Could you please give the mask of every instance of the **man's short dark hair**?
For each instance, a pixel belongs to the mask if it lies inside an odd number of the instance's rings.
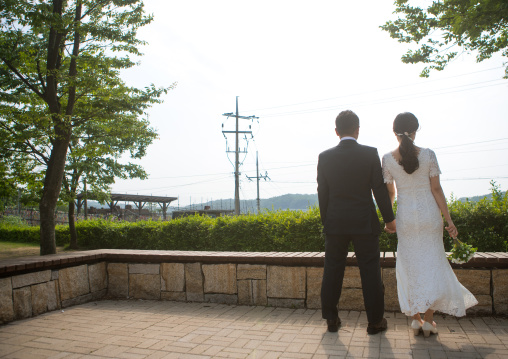
[[[336,129],[340,136],[352,135],[356,130],[359,126],[359,119],[357,115],[353,111],[349,110],[344,111],[340,112],[335,121],[336,125]]]

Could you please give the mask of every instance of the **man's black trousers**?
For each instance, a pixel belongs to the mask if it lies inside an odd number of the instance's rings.
[[[382,282],[380,265],[379,236],[376,234],[337,235],[327,234],[325,245],[325,261],[323,278],[321,292],[322,314],[323,319],[334,319],[338,317],[338,304],[341,293],[349,243],[352,242],[354,247],[361,278],[364,301],[368,322],[371,324],[377,324],[384,318],[384,287]]]

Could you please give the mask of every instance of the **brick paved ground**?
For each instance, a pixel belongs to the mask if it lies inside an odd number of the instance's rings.
[[[0,358],[218,358],[419,358],[508,358],[508,319],[489,317],[478,317],[461,319],[436,317],[440,333],[429,338],[414,337],[408,326],[408,319],[402,314],[387,313],[389,328],[387,332],[372,336],[366,335],[366,317],[364,312],[341,312],[342,326],[338,333],[328,333],[319,311],[264,307],[231,306],[216,304],[149,301],[99,301],[45,314],[37,317],[0,326]]]

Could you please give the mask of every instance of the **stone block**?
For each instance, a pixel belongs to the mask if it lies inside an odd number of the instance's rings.
[[[263,306],[267,305],[266,280],[250,280],[240,280],[237,282],[238,290],[238,304],[243,305],[256,305]]]
[[[24,287],[17,289],[13,289],[13,303],[14,315],[15,319],[19,319],[28,318],[32,316],[32,304],[31,300],[32,296],[30,287]]]
[[[88,294],[90,290],[88,274],[88,266],[86,265],[77,266],[61,269],[59,275],[59,283],[60,297],[61,301],[62,301]]]
[[[128,282],[128,269],[127,264],[123,263],[108,263],[107,267],[108,279],[108,296],[116,298],[127,298],[129,294],[128,289],[129,289]]]
[[[230,295],[232,294],[205,294],[205,302],[226,304],[233,305],[234,305],[238,303],[238,297],[236,294]]]
[[[77,297],[72,298],[62,301],[62,308],[65,308],[90,302],[93,301],[93,295],[92,293],[88,293],[88,294]]]
[[[213,265],[203,265],[202,268],[204,279],[204,293],[225,294],[237,294],[236,264],[215,264]]]
[[[354,288],[343,288],[341,294],[339,302],[339,310],[344,310],[363,311],[365,310],[362,289]]]
[[[496,314],[508,315],[508,269],[493,269],[492,272],[493,298],[493,305],[495,313]]]
[[[321,287],[324,269],[322,268],[308,267],[306,272],[307,276],[307,288],[306,307],[310,309],[321,309]]]
[[[267,305],[267,281],[265,280],[252,280],[251,283],[252,287],[252,291],[253,305],[263,306]]]
[[[264,265],[237,264],[237,280],[250,279],[256,279],[261,280],[267,278],[267,267],[268,266]]]
[[[161,299],[164,300],[177,301],[181,302],[185,302],[186,300],[186,293],[184,292],[161,292]]]
[[[344,274],[343,287],[344,288],[362,288],[361,278],[360,273],[359,267],[350,266],[346,266]]]
[[[30,273],[14,276],[12,278],[12,285],[13,289],[19,288],[36,284],[47,282],[51,280],[51,269],[42,271]]]
[[[186,295],[187,301],[197,302],[201,302],[204,300],[203,283],[203,277],[201,269],[201,263],[185,263],[185,283]]]
[[[59,279],[59,271],[56,269],[51,271],[51,280],[54,281]]]
[[[277,307],[300,309],[305,308],[305,300],[303,299],[278,298],[268,298],[268,306]]]
[[[479,294],[481,295],[475,295],[476,299],[478,300],[478,304],[466,310],[466,314],[469,315],[491,315],[492,313],[492,297],[489,295],[485,295]]]
[[[454,269],[455,274],[460,283],[470,291],[474,296],[481,295],[490,295],[491,287],[491,271],[483,269],[478,270],[470,269]]]
[[[185,268],[183,263],[161,263],[161,291],[178,292],[183,292],[185,288]]]
[[[0,281],[0,323],[8,322],[14,320],[13,294],[12,281],[11,277],[6,278],[1,278]]]
[[[159,274],[129,274],[129,297],[139,299],[160,299],[160,294],[161,290],[160,288],[161,282]]]
[[[238,303],[241,305],[252,305],[253,300],[252,295],[252,287],[251,280],[238,280],[237,286],[238,292]]]
[[[129,274],[160,274],[160,264],[129,264]]]
[[[101,291],[107,288],[107,276],[106,263],[104,262],[88,265],[89,282],[90,288],[90,292],[94,292]]]
[[[91,293],[92,297],[91,301],[95,301],[103,299],[107,294],[107,289],[108,288],[97,291]]]
[[[31,286],[32,315],[38,315],[49,311],[56,310],[58,307],[57,292],[56,283],[57,282],[53,281],[37,284]]]
[[[272,266],[268,266],[267,271],[267,296],[270,298],[282,298],[305,299],[306,291],[306,267],[294,267]]]
[[[382,268],[382,277],[384,285],[385,291],[384,297],[385,303],[385,311],[393,311],[400,312],[400,307],[398,299],[397,285],[396,278],[396,273],[395,268]]]

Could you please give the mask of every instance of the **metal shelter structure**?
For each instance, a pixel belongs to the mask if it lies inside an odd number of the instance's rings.
[[[115,194],[111,193],[110,196],[111,200],[109,204],[112,215],[115,208],[119,201],[132,202],[136,205],[140,216],[142,210],[146,203],[158,203],[162,210],[163,214],[163,219],[166,220],[166,216],[168,207],[171,202],[178,199],[177,197],[156,196],[146,195],[118,194]],[[90,194],[84,195],[86,194],[82,193],[77,195],[77,213],[79,214],[83,205],[87,199],[95,200],[94,196]],[[86,210],[86,204],[85,206],[85,212]]]

